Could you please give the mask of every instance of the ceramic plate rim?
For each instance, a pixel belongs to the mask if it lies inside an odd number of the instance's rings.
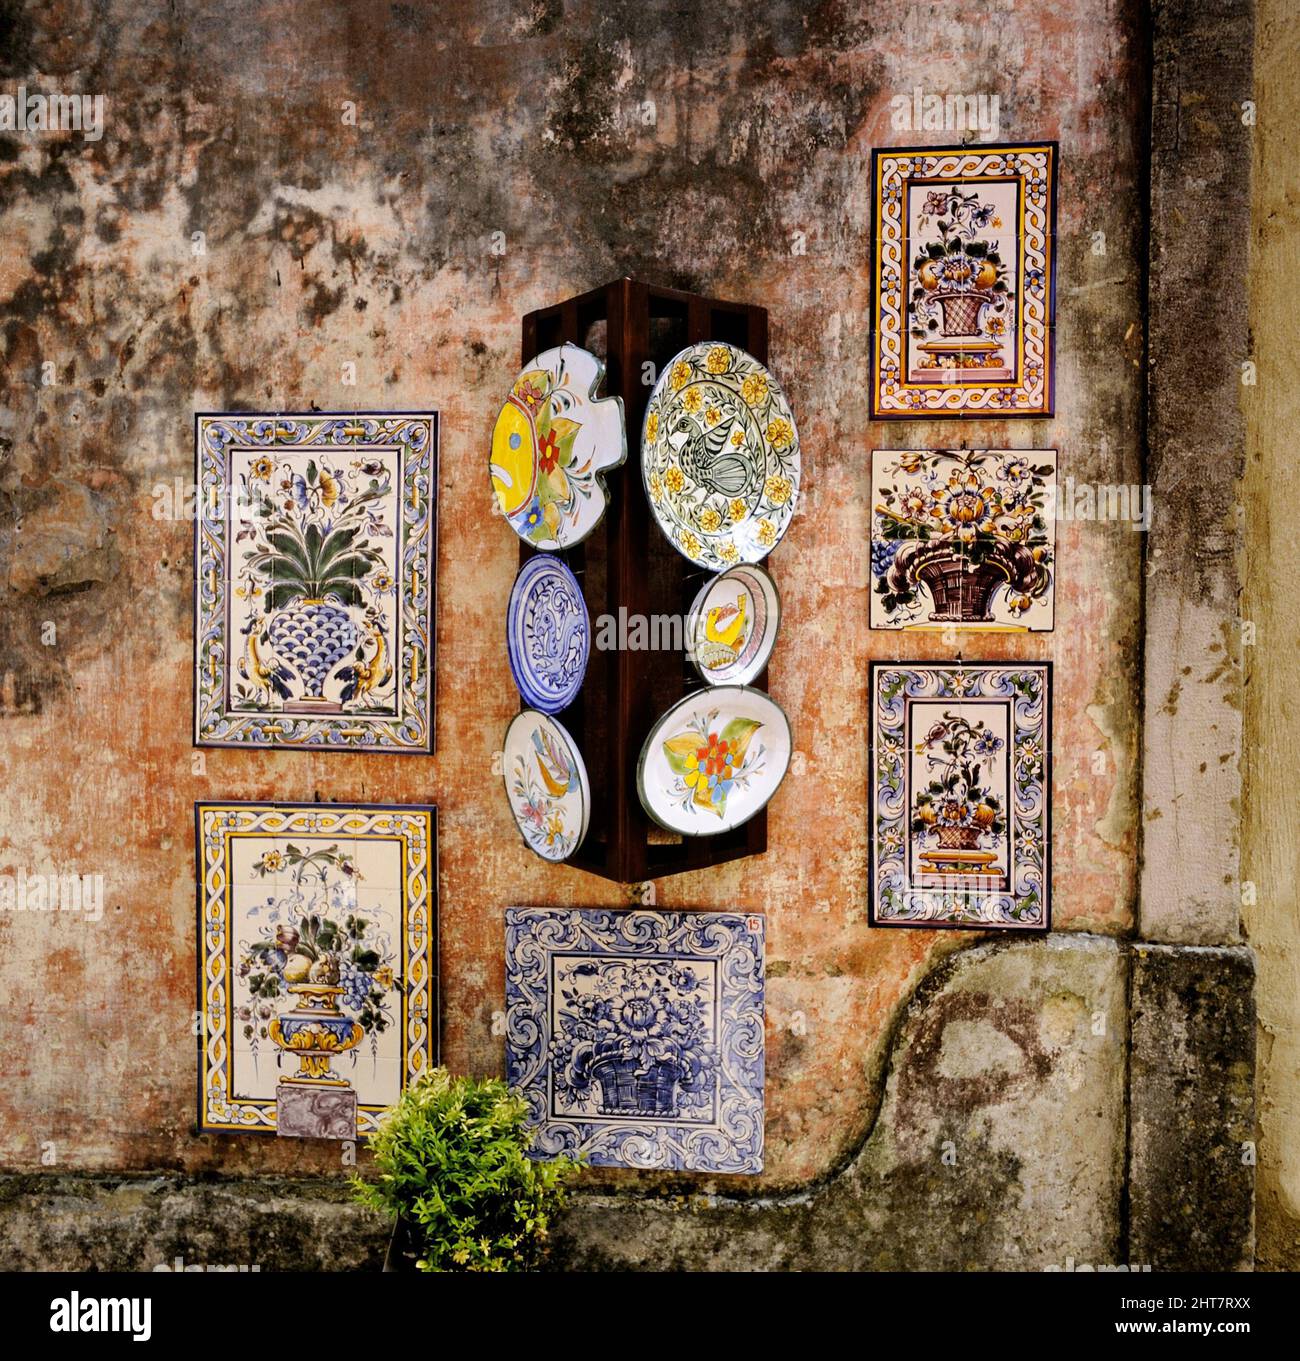
[[[667,541],[688,561],[708,571],[714,570],[714,564],[691,557],[667,531],[651,497],[645,458],[646,441],[645,430],[651,406],[666,376],[671,373],[672,367],[688,353],[704,347],[723,346],[751,361],[771,379],[780,393],[789,415],[799,453],[800,484],[802,480],[802,441],[799,436],[798,425],[784,389],[771,368],[742,347],[727,341],[702,340],[685,346],[663,366],[647,400],[641,423],[640,460],[643,489],[651,508],[652,518]],[[780,545],[794,520],[795,510],[802,490],[801,485],[792,493],[789,503],[789,513],[784,525],[773,542],[760,557],[751,563],[744,561],[732,565],[760,565]]]
[[[591,624],[590,615],[581,586],[572,570],[564,560],[556,554],[539,552],[533,554],[518,568],[507,604],[506,619],[506,637],[507,657],[513,682],[523,704],[551,717],[570,708],[576,700],[584,682],[586,670],[589,663],[591,643]],[[536,702],[535,696],[525,693],[519,682],[519,675],[522,670],[515,649],[515,633],[513,622],[522,579],[526,572],[539,573],[543,568],[534,566],[540,558],[544,566],[554,567],[568,577],[583,605],[587,628],[581,670],[570,698],[552,712]]]
[[[502,743],[502,764],[503,786],[507,795],[507,804],[521,842],[529,852],[545,863],[559,865],[567,863],[582,847],[589,828],[591,801],[589,781],[584,758],[571,733],[556,717],[531,707],[524,707],[509,721]],[[580,834],[569,856],[558,859],[551,859],[543,855],[530,845],[516,816],[510,789],[509,767],[504,757],[511,733],[518,722],[529,716],[539,717],[555,724],[565,739],[570,750],[577,759],[581,808]]]
[[[776,603],[775,622],[763,661],[745,681],[726,680],[718,682],[710,681],[701,668],[698,658],[698,648],[694,646],[695,640],[692,635],[692,664],[707,686],[712,689],[728,687],[751,688],[750,682],[759,675],[770,660],[780,628],[783,604],[778,587],[770,572],[760,563],[742,563],[733,564],[707,581],[697,595],[692,605],[692,615],[698,617],[708,593],[726,576],[743,571],[754,571],[767,581]]]
[[[551,548],[543,548],[522,536],[506,514],[497,512],[520,541],[539,552],[554,553],[561,552],[585,542],[601,523],[607,514],[611,496],[604,474],[624,467],[628,457],[628,447],[626,414],[622,398],[617,394],[608,394],[601,399],[596,396],[606,375],[607,366],[596,354],[570,341],[566,341],[540,352],[524,363],[517,372],[511,388],[528,369],[539,366],[537,361],[552,353],[561,352],[567,348],[589,356],[596,365],[596,374],[586,398],[592,406],[598,402],[612,401],[616,403],[620,419],[621,449],[618,459],[596,470],[593,475],[602,492],[602,503],[600,511],[588,530],[583,535]],[[498,409],[493,422],[493,431],[508,403],[508,397]],[[491,489],[491,446],[489,445],[488,461],[489,471],[489,489]],[[493,505],[497,501],[493,493]]]
[[[637,765],[636,783],[639,800],[646,815],[664,830],[694,840],[723,835],[745,825],[765,809],[783,784],[793,762],[794,750],[793,727],[782,706],[767,692],[750,685],[705,686],[691,692],[674,703],[655,720],[643,742]],[[788,738],[789,752],[785,770],[765,800],[743,818],[715,831],[703,832],[689,832],[665,822],[650,808],[645,794],[644,771],[652,738],[671,715],[684,706],[698,699],[719,694],[726,691],[738,691],[750,695],[756,695],[773,705],[784,721]]]

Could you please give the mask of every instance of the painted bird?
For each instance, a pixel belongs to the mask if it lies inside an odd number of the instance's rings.
[[[736,602],[710,608],[705,617],[705,637],[698,646],[697,656],[707,670],[716,670],[734,663],[743,644],[747,625],[747,593],[741,593]]]
[[[342,702],[348,703],[386,685],[392,677],[392,666],[385,663],[387,654],[383,635],[375,620],[368,616],[367,621],[370,631],[370,636],[375,648],[368,661],[359,659],[338,673],[338,678],[344,682],[341,698]]]
[[[694,483],[707,491],[731,498],[741,495],[749,485],[752,473],[751,464],[729,444],[734,422],[725,419],[709,430],[699,430],[687,416],[680,419],[673,433],[685,432],[687,437],[678,447],[670,437],[670,443],[676,447],[681,467]]]
[[[257,647],[259,630],[257,620],[253,619],[241,630],[247,638],[246,651],[247,655],[238,662],[238,671],[242,677],[252,682],[258,693],[259,701],[268,692],[272,691],[283,699],[291,698],[291,692],[288,682],[293,678],[293,672],[282,664],[265,662],[260,655]]]
[[[553,739],[550,734],[538,727],[532,734],[536,762],[544,785],[553,797],[563,797],[576,782],[578,778],[576,767],[571,763],[568,754]]]
[[[706,621],[706,636],[709,641],[733,648],[737,647],[745,629],[747,605],[747,593],[741,593],[736,602],[714,607],[707,612]]]

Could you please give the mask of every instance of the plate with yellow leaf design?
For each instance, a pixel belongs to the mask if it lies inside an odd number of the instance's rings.
[[[648,402],[642,433],[642,472],[647,495],[660,528],[679,551],[696,564],[717,572],[736,564],[761,562],[787,531],[798,498],[801,464],[798,436],[789,404],[774,376],[750,354],[728,343],[705,341],[684,349],[663,370]]]
[[[587,537],[603,517],[609,500],[603,474],[623,464],[627,451],[623,406],[619,397],[597,397],[605,366],[590,352],[568,343],[539,354],[519,373],[493,430],[489,472],[496,505],[520,538],[548,552],[572,547]]]
[[[784,712],[766,693],[747,686],[716,686],[690,694],[663,714],[653,727],[640,752],[637,777],[638,795],[647,814],[662,827],[685,836],[717,835],[743,824],[763,810],[780,785],[791,760],[792,733]]]

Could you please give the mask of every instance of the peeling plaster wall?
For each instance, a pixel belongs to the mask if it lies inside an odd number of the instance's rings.
[[[800,417],[805,497],[789,537],[772,559],[787,617],[770,678],[809,763],[772,802],[767,856],[659,884],[660,905],[758,909],[769,917],[767,1173],[736,1185],[683,1178],[683,1192],[778,1193],[827,1175],[853,1157],[881,1101],[891,1033],[903,1001],[940,959],[976,941],[959,935],[866,927],[866,674],[870,658],[945,656],[942,640],[867,632],[869,449],[916,444],[1054,446],[1075,482],[1139,484],[1143,385],[1142,154],[1147,93],[1133,4],[1000,2],[963,12],[944,5],[577,3],[532,4],[189,3],[1,5],[0,86],[104,91],[109,105],[104,139],[0,137],[0,789],[0,871],[103,873],[108,907],[99,926],[60,916],[0,917],[0,1166],[35,1171],[48,1140],[63,1171],[338,1172],[328,1149],[195,1133],[193,803],[196,798],[384,799],[438,803],[444,1058],[454,1069],[499,1072],[503,907],[618,902],[618,887],[542,864],[520,846],[489,760],[516,705],[500,639],[516,544],[489,510],[485,439],[517,361],[519,314],[624,273],[770,307],[772,362]],[[442,414],[437,747],[433,759],[190,750],[191,524],[153,518],[155,486],[191,481],[193,410],[302,408],[438,408]],[[867,424],[871,148],[955,137],[892,129],[890,100],[925,91],[999,94],[1003,138],[1060,139],[1057,418],[1050,422]],[[1125,524],[1065,522],[1058,529],[1057,633],[981,642],[981,655],[1055,660],[1054,923],[1059,930],[1114,937],[1134,928],[1141,536]],[[604,1177],[599,1183],[672,1189],[662,1178]],[[1116,1047],[1098,1079],[1118,1081],[1124,1054]]]

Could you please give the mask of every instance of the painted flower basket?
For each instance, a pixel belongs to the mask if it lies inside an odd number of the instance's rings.
[[[602,1114],[673,1115],[677,1110],[677,1086],[681,1071],[680,1065],[670,1060],[658,1060],[646,1066],[637,1058],[611,1057],[596,1060],[591,1067],[592,1080],[601,1087],[600,1110]]]
[[[940,622],[987,622],[993,619],[991,608],[993,596],[999,586],[1009,583],[1025,592],[1037,587],[1040,575],[1031,555],[1022,551],[1023,563],[1016,561],[1014,553],[995,549],[985,561],[972,566],[965,554],[951,544],[937,545],[927,553],[924,549],[900,554],[899,573],[900,590],[907,589],[909,577],[919,580],[929,589],[935,605],[931,618]]]
[[[919,452],[899,456],[897,485],[876,485],[872,549],[875,590],[885,614],[903,623],[921,620],[932,623],[985,624],[1017,621],[1051,590],[1053,579],[1045,478],[1054,471],[1050,463],[1033,464],[1026,458],[984,450]]]
[[[618,1113],[637,1110],[637,1083],[640,1064],[638,1059],[609,1056],[596,1060],[591,1066],[591,1078],[600,1087],[600,1104],[601,1114]]]
[[[978,335],[980,331],[980,317],[983,308],[996,302],[996,297],[992,292],[958,292],[936,293],[932,295],[933,301],[938,304],[941,314],[941,333],[945,338]]]
[[[983,829],[973,825],[959,825],[957,826],[941,826],[937,829],[939,848],[946,850],[974,850],[979,848]]]
[[[323,702],[325,683],[332,671],[356,645],[360,635],[351,617],[336,602],[338,597],[328,599],[304,598],[274,614],[268,632],[275,653],[301,677],[306,687],[305,700]]]

